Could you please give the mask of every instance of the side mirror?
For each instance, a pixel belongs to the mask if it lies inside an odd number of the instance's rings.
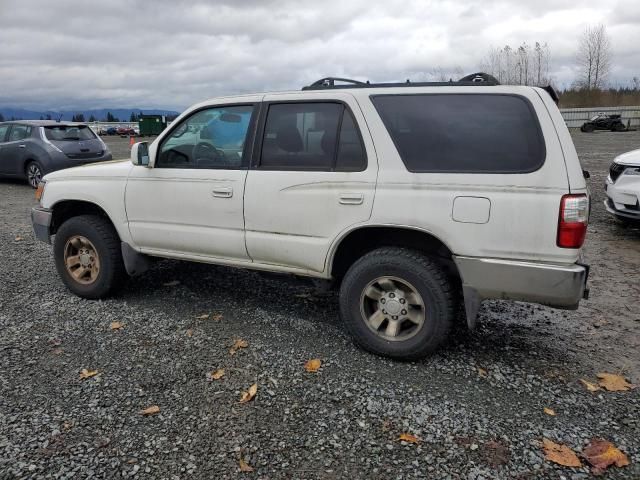
[[[131,149],[131,161],[133,165],[140,166],[149,166],[149,159],[148,142],[138,142],[133,145]]]

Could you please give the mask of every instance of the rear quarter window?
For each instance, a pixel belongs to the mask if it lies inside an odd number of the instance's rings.
[[[528,173],[539,169],[544,163],[546,152],[543,135],[534,108],[528,100],[518,95],[492,94],[410,94],[406,95],[375,95],[371,99],[391,137],[407,169],[412,172],[471,173]]]

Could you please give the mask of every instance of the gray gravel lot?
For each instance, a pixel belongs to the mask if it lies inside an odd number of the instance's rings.
[[[353,346],[338,320],[336,297],[307,280],[173,261],[161,261],[149,272],[128,282],[117,298],[91,302],[71,295],[57,278],[49,246],[33,240],[28,211],[34,202],[32,189],[17,182],[0,181],[0,479],[25,478],[325,478],[578,479],[590,477],[589,468],[564,468],[545,461],[540,444],[543,436],[579,451],[595,436],[611,440],[630,457],[631,466],[609,469],[603,478],[640,478],[640,389],[621,393],[587,391],[578,379],[596,380],[596,372],[622,373],[632,382],[640,384],[640,229],[623,227],[604,212],[602,187],[610,161],[617,154],[640,146],[640,132],[573,135],[585,168],[591,171],[590,185],[595,198],[585,258],[592,266],[590,300],[574,313],[521,304],[488,301],[482,309],[479,328],[470,334],[461,330],[441,353],[418,363],[399,363],[369,355]],[[117,156],[127,156],[127,139],[106,138]],[[240,394],[255,382],[259,390],[253,402],[239,404]],[[323,360],[319,373],[306,373],[303,363],[312,357]],[[405,431],[420,437],[417,446],[396,440]],[[237,338],[250,344],[232,356],[228,351]],[[209,382],[207,373],[224,367],[224,378]],[[96,377],[79,380],[82,368],[99,370]],[[157,404],[161,413],[146,417],[139,411]],[[240,457],[256,470],[252,473],[239,473]],[[220,314],[220,319],[197,319],[201,314]],[[109,329],[114,320],[125,324],[119,331]],[[545,415],[543,407],[555,409],[557,416]]]

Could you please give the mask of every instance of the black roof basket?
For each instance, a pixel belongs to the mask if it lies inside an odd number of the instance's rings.
[[[479,72],[464,77],[456,82],[452,80],[443,82],[411,82],[409,79],[405,82],[389,83],[373,83],[338,77],[328,77],[320,79],[307,86],[303,87],[302,90],[342,89],[357,88],[403,87],[410,86],[488,86],[500,85],[496,78],[488,74]]]

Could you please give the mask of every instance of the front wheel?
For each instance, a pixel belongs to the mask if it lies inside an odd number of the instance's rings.
[[[56,233],[54,244],[54,255],[57,270],[65,285],[75,294],[82,297],[92,299],[104,298],[114,291],[120,285],[127,275],[123,263],[119,238],[112,224],[105,218],[94,215],[83,215],[73,217],[62,224]]]
[[[443,269],[431,258],[419,252],[400,248],[389,247],[375,250],[362,257],[353,264],[343,279],[340,290],[340,311],[344,324],[356,343],[365,349],[377,354],[403,360],[415,360],[433,353],[446,339],[454,319],[454,302],[452,285]]]

